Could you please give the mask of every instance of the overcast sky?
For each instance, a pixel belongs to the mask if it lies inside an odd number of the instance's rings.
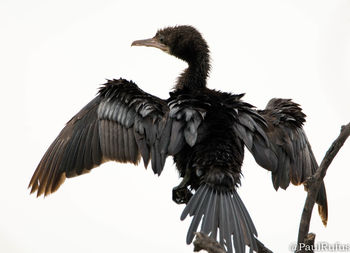
[[[97,89],[107,79],[123,77],[135,81],[143,90],[166,99],[179,73],[186,67],[185,63],[156,49],[130,46],[133,40],[152,37],[159,28],[180,24],[190,24],[199,29],[211,48],[212,68],[208,87],[236,93],[246,92],[245,100],[262,109],[271,97],[292,98],[301,105],[308,117],[305,128],[318,162],[338,134],[341,125],[350,121],[350,1],[263,0],[247,1],[61,1],[17,1],[1,0],[0,5],[0,57],[1,113],[0,222],[0,252],[12,253],[17,252],[55,253],[62,252],[144,252],[167,253],[192,252],[192,247],[184,243],[190,220],[181,222],[179,218],[184,206],[176,205],[171,199],[172,189],[180,181],[170,157],[161,177],[154,176],[150,169],[146,171],[143,167],[108,163],[83,176],[67,180],[55,194],[39,199],[30,195],[27,186],[31,176],[44,153],[67,121],[96,95]],[[300,217],[306,195],[302,187],[290,186],[287,191],[274,191],[269,173],[258,166],[247,151],[243,169],[243,178],[239,193],[247,207],[256,226],[261,241],[275,252],[288,252],[289,245],[296,240]],[[328,228],[324,228],[315,210],[310,230],[316,232],[318,241],[350,243],[348,232],[350,227],[349,212],[350,143],[346,143],[332,164],[325,180],[328,194],[329,212]]]

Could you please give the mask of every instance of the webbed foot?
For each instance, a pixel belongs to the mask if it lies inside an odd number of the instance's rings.
[[[173,201],[178,204],[187,204],[190,199],[192,196],[193,195],[190,190],[186,187],[180,187],[178,186],[173,188]]]

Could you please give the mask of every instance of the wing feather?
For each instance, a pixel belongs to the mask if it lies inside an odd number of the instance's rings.
[[[233,130],[246,146],[253,155],[258,164],[272,173],[272,181],[275,189],[281,188],[286,189],[291,182],[296,185],[302,184],[307,178],[314,174],[318,166],[307,137],[303,129],[303,124],[305,121],[305,115],[302,111],[299,105],[293,102],[289,99],[274,99],[270,100],[265,109],[260,111],[255,110],[252,106],[233,97],[226,102],[226,106],[231,108],[231,114],[234,119]],[[320,207],[322,221],[326,224],[328,215],[327,206],[327,200],[325,188],[323,183],[317,198],[317,202]]]
[[[128,162],[137,164],[142,154],[146,166],[153,149],[154,169],[159,175],[163,168],[170,139],[170,124],[167,129],[166,138],[161,131],[165,128],[158,125],[165,125],[169,120],[168,114],[169,110],[166,102],[142,91],[134,83],[122,79],[109,81],[101,88],[98,95],[69,121],[44,155],[30,181],[31,193],[37,191],[37,195],[49,194],[57,190],[66,177],[73,177],[88,172],[93,168],[108,160],[112,160],[120,162]],[[160,155],[160,139],[162,139],[162,152]]]
[[[88,172],[102,163],[108,161],[137,164],[142,156],[146,168],[150,160],[154,173],[161,175],[167,155],[174,155],[186,145],[193,146],[197,142],[198,134],[198,129],[205,117],[207,108],[203,108],[203,103],[197,98],[189,94],[171,94],[171,98],[165,101],[142,91],[137,85],[130,81],[121,79],[117,80],[111,80],[101,87],[97,96],[72,118],[65,126],[44,155],[32,177],[29,185],[32,193],[36,191],[38,196],[42,194],[49,194],[57,190],[66,178],[77,176]],[[211,106],[204,102],[205,107]]]
[[[291,182],[296,185],[302,184],[305,180],[316,172],[318,165],[306,135],[303,129],[303,125],[306,117],[299,105],[293,102],[289,99],[275,99],[270,100],[265,109],[258,113],[263,117],[267,124],[265,131],[270,143],[271,149],[277,155],[278,165],[276,170],[272,170],[272,179],[274,187],[276,190],[280,187],[285,190]],[[328,215],[327,198],[324,184],[323,182],[317,197],[316,201],[319,206],[319,212],[323,222],[326,226]],[[267,165],[258,163],[264,168],[269,169]]]

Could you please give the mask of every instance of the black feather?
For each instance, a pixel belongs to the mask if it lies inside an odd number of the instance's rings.
[[[222,246],[226,248],[228,252],[232,253],[234,246],[236,252],[245,252],[245,245],[249,245],[253,250],[257,250],[255,239],[257,235],[256,230],[243,203],[240,199],[236,191],[229,191],[225,190],[219,191],[215,190],[215,186],[211,186],[207,184],[202,184],[187,204],[181,216],[181,221],[188,215],[193,218],[188,232],[186,242],[191,243],[200,222],[202,222],[200,231],[204,233],[209,234],[212,238],[217,239],[217,232],[219,229],[219,241]]]
[[[166,101],[142,91],[135,83],[123,79],[109,80],[100,89],[96,97],[70,120],[42,158],[30,182],[31,191],[46,195],[58,189],[66,177],[71,177],[82,174],[108,160],[135,163],[142,157],[145,167],[151,162],[154,173],[160,175],[163,169],[166,157],[172,154],[180,176],[184,178],[180,185],[174,189],[173,199],[179,203],[188,203],[180,219],[184,219],[189,214],[193,218],[187,237],[187,242],[191,242],[195,232],[202,220],[201,230],[214,238],[219,237],[219,241],[229,251],[244,252],[247,244],[251,251],[257,249],[255,239],[257,233],[252,221],[243,203],[237,194],[236,189],[240,184],[241,171],[244,155],[244,144],[253,155],[258,164],[272,172],[273,184],[275,188],[287,188],[290,183],[301,184],[316,171],[317,163],[302,127],[305,121],[305,116],[299,105],[288,99],[271,99],[265,110],[258,111],[251,105],[241,100],[244,94],[237,95],[208,89],[205,84],[210,68],[209,47],[199,32],[191,26],[177,26],[159,30],[148,44],[144,41],[136,41],[132,45],[153,45],[187,62],[189,66],[179,77],[174,90]],[[327,223],[327,201],[325,188],[323,184],[317,196],[322,222]],[[190,190],[195,191],[194,197]]]

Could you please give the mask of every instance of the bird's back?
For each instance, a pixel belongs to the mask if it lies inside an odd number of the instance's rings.
[[[215,184],[219,184],[223,187],[231,189],[240,183],[239,179],[241,171],[241,167],[244,155],[244,149],[243,142],[238,138],[233,129],[236,114],[241,105],[240,100],[241,95],[235,95],[205,88],[200,90],[192,91],[179,91],[172,93],[169,101],[179,100],[180,97],[184,100],[191,101],[190,106],[205,112],[205,116],[203,122],[198,128],[198,135],[196,144],[192,147],[187,145],[173,157],[181,176],[185,176],[187,169],[191,174],[190,186],[196,190],[203,180]]]

